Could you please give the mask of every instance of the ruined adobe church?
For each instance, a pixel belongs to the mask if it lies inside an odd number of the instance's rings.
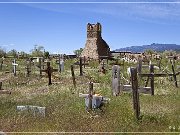
[[[92,24],[88,23],[87,26],[87,38],[86,42],[85,47],[83,50],[82,54],[81,52],[81,57],[85,57],[84,56],[87,58],[99,59],[99,56],[109,56],[110,52],[110,49],[107,43],[103,40],[101,36],[102,28],[100,23],[94,24]]]

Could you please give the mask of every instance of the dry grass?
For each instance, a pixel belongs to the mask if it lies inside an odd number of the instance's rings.
[[[27,79],[23,73],[18,74],[16,78],[12,76],[7,77],[3,84],[3,88],[10,89],[13,91],[11,95],[0,95],[0,130],[6,132],[19,132],[23,131],[30,132],[113,132],[132,132],[157,131],[155,132],[171,131],[168,126],[173,126],[180,127],[180,99],[179,88],[175,88],[174,83],[167,80],[164,85],[158,85],[158,81],[156,82],[155,89],[155,96],[140,94],[141,116],[141,120],[137,121],[134,116],[132,105],[132,93],[121,93],[121,95],[117,97],[112,97],[111,92],[111,72],[109,69],[106,75],[100,74],[98,73],[96,68],[92,68],[93,70],[85,69],[85,76],[79,76],[79,71],[77,66],[75,72],[77,84],[77,89],[74,89],[73,87],[69,65],[75,61],[68,61],[65,66],[66,71],[62,73],[54,73],[55,76],[52,80],[53,84],[50,86],[47,85],[48,80],[45,75],[39,79],[38,72],[34,73]],[[85,111],[84,99],[78,97],[78,92],[86,93],[88,89],[88,82],[91,81],[96,82],[94,85],[94,90],[99,93],[111,99],[110,103],[103,108],[103,113],[98,110],[92,113],[94,117]],[[33,116],[31,112],[20,112],[16,111],[16,105],[27,105],[46,106],[46,117],[37,116]],[[4,77],[1,72],[1,78],[5,78]]]

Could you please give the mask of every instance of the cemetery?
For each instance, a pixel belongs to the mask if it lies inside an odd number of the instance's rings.
[[[130,52],[111,52],[107,44],[101,37],[101,24],[87,24],[87,40],[82,55],[75,57],[68,58],[68,56],[60,54],[56,56],[50,57],[5,58],[0,58],[0,131],[5,132],[94,132],[167,132],[172,133],[180,132],[180,55],[177,51],[176,54],[165,54],[162,52],[155,52],[151,55],[144,53],[134,54]],[[91,47],[100,45],[101,46],[91,49]],[[97,41],[92,40],[97,38]]]

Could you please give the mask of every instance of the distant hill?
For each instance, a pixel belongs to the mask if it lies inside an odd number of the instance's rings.
[[[180,45],[172,44],[160,44],[154,43],[150,45],[135,46],[134,46],[123,48],[117,49],[113,51],[124,51],[139,52],[143,52],[148,49],[151,49],[155,51],[160,52],[167,50],[169,50],[180,51]]]

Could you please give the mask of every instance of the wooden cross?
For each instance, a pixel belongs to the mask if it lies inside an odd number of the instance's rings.
[[[176,75],[174,68],[174,65],[172,61],[170,61],[171,63],[172,68],[173,76],[175,82],[175,86],[178,87]]]
[[[31,70],[31,60],[30,59],[27,59],[26,63],[27,62],[26,68],[27,72],[27,77],[29,77]]]
[[[0,82],[0,94],[10,94],[12,93],[8,90],[6,90],[2,89],[2,82]]]
[[[173,76],[175,81],[175,86],[178,87],[177,84],[176,75],[179,75],[180,73],[180,72],[176,73],[175,73],[173,64],[172,63],[172,67],[173,73],[172,74],[168,74],[158,73],[154,74],[154,66],[152,65],[150,65],[150,74],[137,74],[141,77],[148,77],[147,81],[145,86],[147,86],[148,80],[149,82],[149,76],[151,79],[151,84],[150,82],[151,87],[151,91],[152,93],[150,94],[154,95],[154,77],[162,77]]]
[[[16,75],[16,66],[18,66],[18,63],[17,65],[15,58],[12,64],[13,66],[13,71],[15,77]]]
[[[39,59],[39,66],[38,64],[39,69],[40,77],[42,77],[42,71],[44,70],[44,66],[46,65],[42,64],[44,61],[44,59],[40,58]],[[43,68],[43,69],[42,70],[42,68]]]
[[[103,101],[107,100],[105,101],[110,100],[102,97],[104,96],[99,96],[95,94],[94,95],[93,88],[93,84],[91,81],[89,84],[89,90],[88,94],[85,94],[79,93],[79,97],[81,97],[85,98],[86,109],[87,111],[91,111],[93,109],[97,109],[97,108],[101,109],[101,108]]]
[[[57,69],[52,69],[54,68],[50,66],[50,62],[47,62],[47,68],[45,70],[41,70],[41,72],[46,72],[48,74],[48,78],[49,82],[48,80],[48,85],[51,85],[52,84],[51,80],[51,76],[53,72],[57,72],[59,70]]]
[[[84,65],[88,65],[88,63],[82,63],[82,57],[79,58],[79,63],[77,62],[73,64],[78,65],[79,65],[80,69],[80,76],[83,76],[83,72],[82,67]]]

